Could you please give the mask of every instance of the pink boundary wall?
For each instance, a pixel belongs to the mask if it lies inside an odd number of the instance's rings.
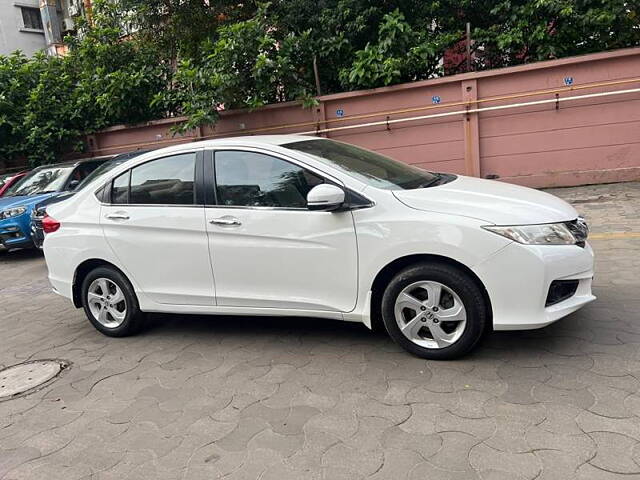
[[[534,187],[549,187],[640,180],[640,92],[623,94],[570,101],[467,114],[346,130],[331,131],[322,135],[378,151],[399,160],[431,170],[487,177]],[[458,75],[370,90],[350,92],[319,97],[317,107],[306,109],[294,102],[267,106],[255,111],[224,111],[217,125],[204,127],[180,137],[172,136],[170,128],[183,119],[161,120],[142,125],[113,127],[86,138],[91,155],[111,154],[142,148],[154,148],[206,138],[265,133],[291,133],[462,110],[466,100],[470,109],[551,99],[590,94],[640,88],[640,47],[549,61],[502,69]],[[570,78],[573,82],[571,88],[564,85]],[[435,96],[442,103],[433,106]],[[415,109],[411,112],[398,113],[404,109]],[[583,87],[603,83],[607,85]]]

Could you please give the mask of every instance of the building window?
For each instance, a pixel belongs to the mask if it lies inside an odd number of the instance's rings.
[[[39,8],[20,7],[21,9],[24,24],[24,28],[29,29],[39,30],[43,30],[43,25],[41,16]]]

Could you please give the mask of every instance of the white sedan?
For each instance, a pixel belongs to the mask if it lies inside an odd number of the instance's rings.
[[[184,314],[273,315],[325,318],[361,322],[371,328],[381,321],[392,339],[410,352],[428,359],[450,359],[468,353],[488,330],[532,329],[546,326],[595,299],[591,292],[594,258],[587,240],[587,226],[570,205],[551,195],[531,189],[488,180],[425,171],[354,146],[322,138],[286,135],[233,138],[181,145],[151,152],[120,165],[68,200],[51,206],[42,225],[46,233],[44,249],[53,289],[83,309],[94,327],[108,336],[126,336],[139,330],[148,311]]]

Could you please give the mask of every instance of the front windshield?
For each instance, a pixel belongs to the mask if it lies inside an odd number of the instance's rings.
[[[390,190],[422,188],[433,184],[439,180],[438,176],[422,169],[408,165],[371,151],[348,144],[325,139],[311,139],[283,145],[284,147],[310,155],[322,162],[343,171],[345,173],[354,177],[367,184],[378,188]]]
[[[66,166],[64,167],[47,167],[35,170],[26,176],[20,181],[8,189],[5,196],[27,196],[60,191],[63,187],[70,174],[73,170],[74,166]]]

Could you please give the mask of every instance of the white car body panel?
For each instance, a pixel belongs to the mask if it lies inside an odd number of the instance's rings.
[[[463,176],[458,176],[456,181],[433,188],[394,191],[395,196],[408,206],[421,210],[453,215],[460,215],[478,219],[497,225],[514,225],[552,223],[575,219],[578,215],[575,209],[564,201],[547,193],[502,182]]]
[[[211,266],[207,260],[209,252],[207,235],[203,228],[205,214],[203,206],[187,207],[183,206],[139,206],[103,205],[100,221],[106,239],[113,254],[118,260],[118,265],[125,267],[129,278],[144,286],[143,290],[152,301],[162,304],[203,305],[215,305],[215,290]],[[126,221],[108,218],[112,214],[130,217]]]
[[[56,292],[71,299],[76,267],[86,260],[101,259],[119,268],[132,281],[142,311],[177,313],[308,316],[362,322],[371,327],[371,288],[376,277],[388,264],[410,255],[429,255],[445,258],[471,271],[484,286],[491,304],[494,330],[541,328],[592,301],[593,253],[589,246],[524,246],[480,227],[490,224],[507,225],[545,223],[574,220],[578,213],[563,200],[532,189],[461,176],[448,184],[414,190],[383,190],[371,187],[345,173],[304,154],[284,148],[280,144],[308,139],[300,136],[267,136],[217,140],[172,147],[143,155],[121,165],[68,200],[51,206],[47,213],[63,224],[59,231],[46,236],[44,247],[51,282]],[[161,209],[174,207],[141,207],[100,205],[93,192],[128,169],[155,158],[196,148],[253,150],[288,159],[369,198],[371,207],[336,213],[264,208],[184,207],[171,213]],[[544,304],[550,282],[559,279],[581,279],[576,295],[548,308]],[[104,214],[124,210],[133,221],[127,226],[114,222],[105,225]],[[235,217],[241,225],[232,227],[209,224],[219,217]]]
[[[336,213],[300,210],[252,209],[215,207],[206,209],[207,226],[212,263],[215,277],[217,304],[221,306],[254,307],[339,311],[349,311],[354,308],[357,297],[358,254],[352,213],[348,211]],[[216,218],[235,218],[242,224],[228,226],[210,224]]]

